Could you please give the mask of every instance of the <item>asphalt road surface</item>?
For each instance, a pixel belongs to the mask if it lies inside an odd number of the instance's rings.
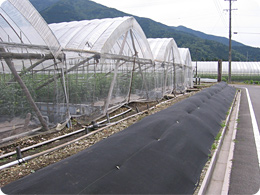
[[[242,89],[242,93],[240,107],[238,123],[238,128],[235,143],[235,148],[233,160],[233,164],[232,168],[230,181],[229,194],[260,194],[259,187],[260,189],[260,175],[259,160],[260,156],[259,151],[260,141],[259,137],[260,117],[260,86],[252,85],[248,85],[244,86],[240,85],[235,86]],[[250,111],[250,100],[252,104],[252,108]]]

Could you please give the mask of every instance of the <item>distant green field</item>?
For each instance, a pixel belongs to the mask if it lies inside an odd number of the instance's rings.
[[[234,74],[231,78],[232,81],[242,82],[246,82],[250,83],[252,81],[258,84],[258,83],[260,80],[260,75],[256,75],[250,76],[247,75],[243,76],[239,76],[235,75],[234,77]],[[198,75],[198,77],[203,78],[207,78],[216,79],[218,78],[217,75],[210,75],[204,74],[202,75]],[[222,80],[225,81],[229,80],[228,79],[228,77],[229,76],[226,75],[222,76]]]

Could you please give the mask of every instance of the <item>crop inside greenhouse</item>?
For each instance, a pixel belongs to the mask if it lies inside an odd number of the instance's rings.
[[[0,28],[0,54],[1,58],[0,75],[0,85],[1,89],[0,96],[0,127],[1,139],[14,135],[16,130],[21,128],[25,131],[32,129],[37,129],[47,130],[59,124],[70,124],[71,117],[85,117],[89,122],[107,114],[127,103],[138,101],[155,101],[163,98],[165,94],[180,93],[193,86],[193,71],[189,49],[178,48],[173,38],[167,39],[147,39],[141,27],[133,17],[126,17],[89,20],[58,23],[48,25],[29,1],[9,0],[1,0],[0,5]]]

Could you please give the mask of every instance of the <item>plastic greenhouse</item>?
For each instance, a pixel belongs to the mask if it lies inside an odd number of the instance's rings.
[[[231,65],[232,80],[236,81],[255,80],[260,81],[260,62],[237,62],[233,61]],[[216,61],[207,62],[199,61],[197,64],[198,76],[205,78],[217,78],[218,74],[218,62]],[[222,76],[227,77],[228,75],[228,71],[229,63],[227,62],[222,62]],[[196,62],[192,62],[194,69],[196,66]]]
[[[181,54],[182,63],[184,66],[184,72],[183,70],[184,78],[184,85],[185,85],[190,88],[194,87],[193,86],[193,77],[192,64],[190,52],[188,48],[179,48],[180,56]]]
[[[182,92],[189,87],[192,87],[192,69],[189,49],[181,53],[173,39],[152,39],[148,41],[141,27],[133,17],[125,17],[110,19],[68,22],[48,25],[28,0],[0,0],[0,28],[0,55],[1,59],[0,74],[0,138],[12,136],[17,131],[24,131],[39,127],[47,130],[58,123],[69,123],[71,116],[78,117],[83,116],[90,121],[107,114],[127,103],[135,101],[154,101],[160,99],[167,93]]]
[[[36,125],[40,122],[44,129],[48,129],[47,123],[38,107],[36,102],[48,101],[42,90],[36,90],[38,84],[42,84],[44,77],[44,73],[48,72],[53,75],[57,66],[50,66],[49,64],[55,64],[59,56],[60,44],[54,35],[40,15],[28,1],[8,0],[0,0],[0,29],[1,27],[0,34],[1,39],[0,46],[1,57],[0,76],[0,84],[1,88],[0,97],[0,111],[1,133],[9,132],[9,128],[14,129],[21,126],[24,122],[23,118],[28,117],[26,118],[37,119],[34,123]],[[37,116],[37,118],[29,116],[33,109],[33,115]]]
[[[186,86],[184,86],[184,65],[180,56],[179,50],[173,38],[165,38],[163,39],[148,39],[148,41],[152,50],[154,57],[155,63],[161,65],[161,70],[157,69],[162,76],[161,82],[162,82],[163,89],[163,93],[170,93],[173,91],[182,91],[184,90]]]

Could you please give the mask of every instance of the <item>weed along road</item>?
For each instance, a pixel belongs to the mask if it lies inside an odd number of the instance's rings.
[[[259,166],[260,152],[260,140],[259,136],[260,118],[260,105],[259,101],[260,93],[260,86],[250,85],[236,85],[237,88],[241,88],[242,92],[240,106],[237,131],[235,143],[235,147],[230,181],[229,194],[253,194],[260,193],[259,189],[260,185],[260,170]]]

